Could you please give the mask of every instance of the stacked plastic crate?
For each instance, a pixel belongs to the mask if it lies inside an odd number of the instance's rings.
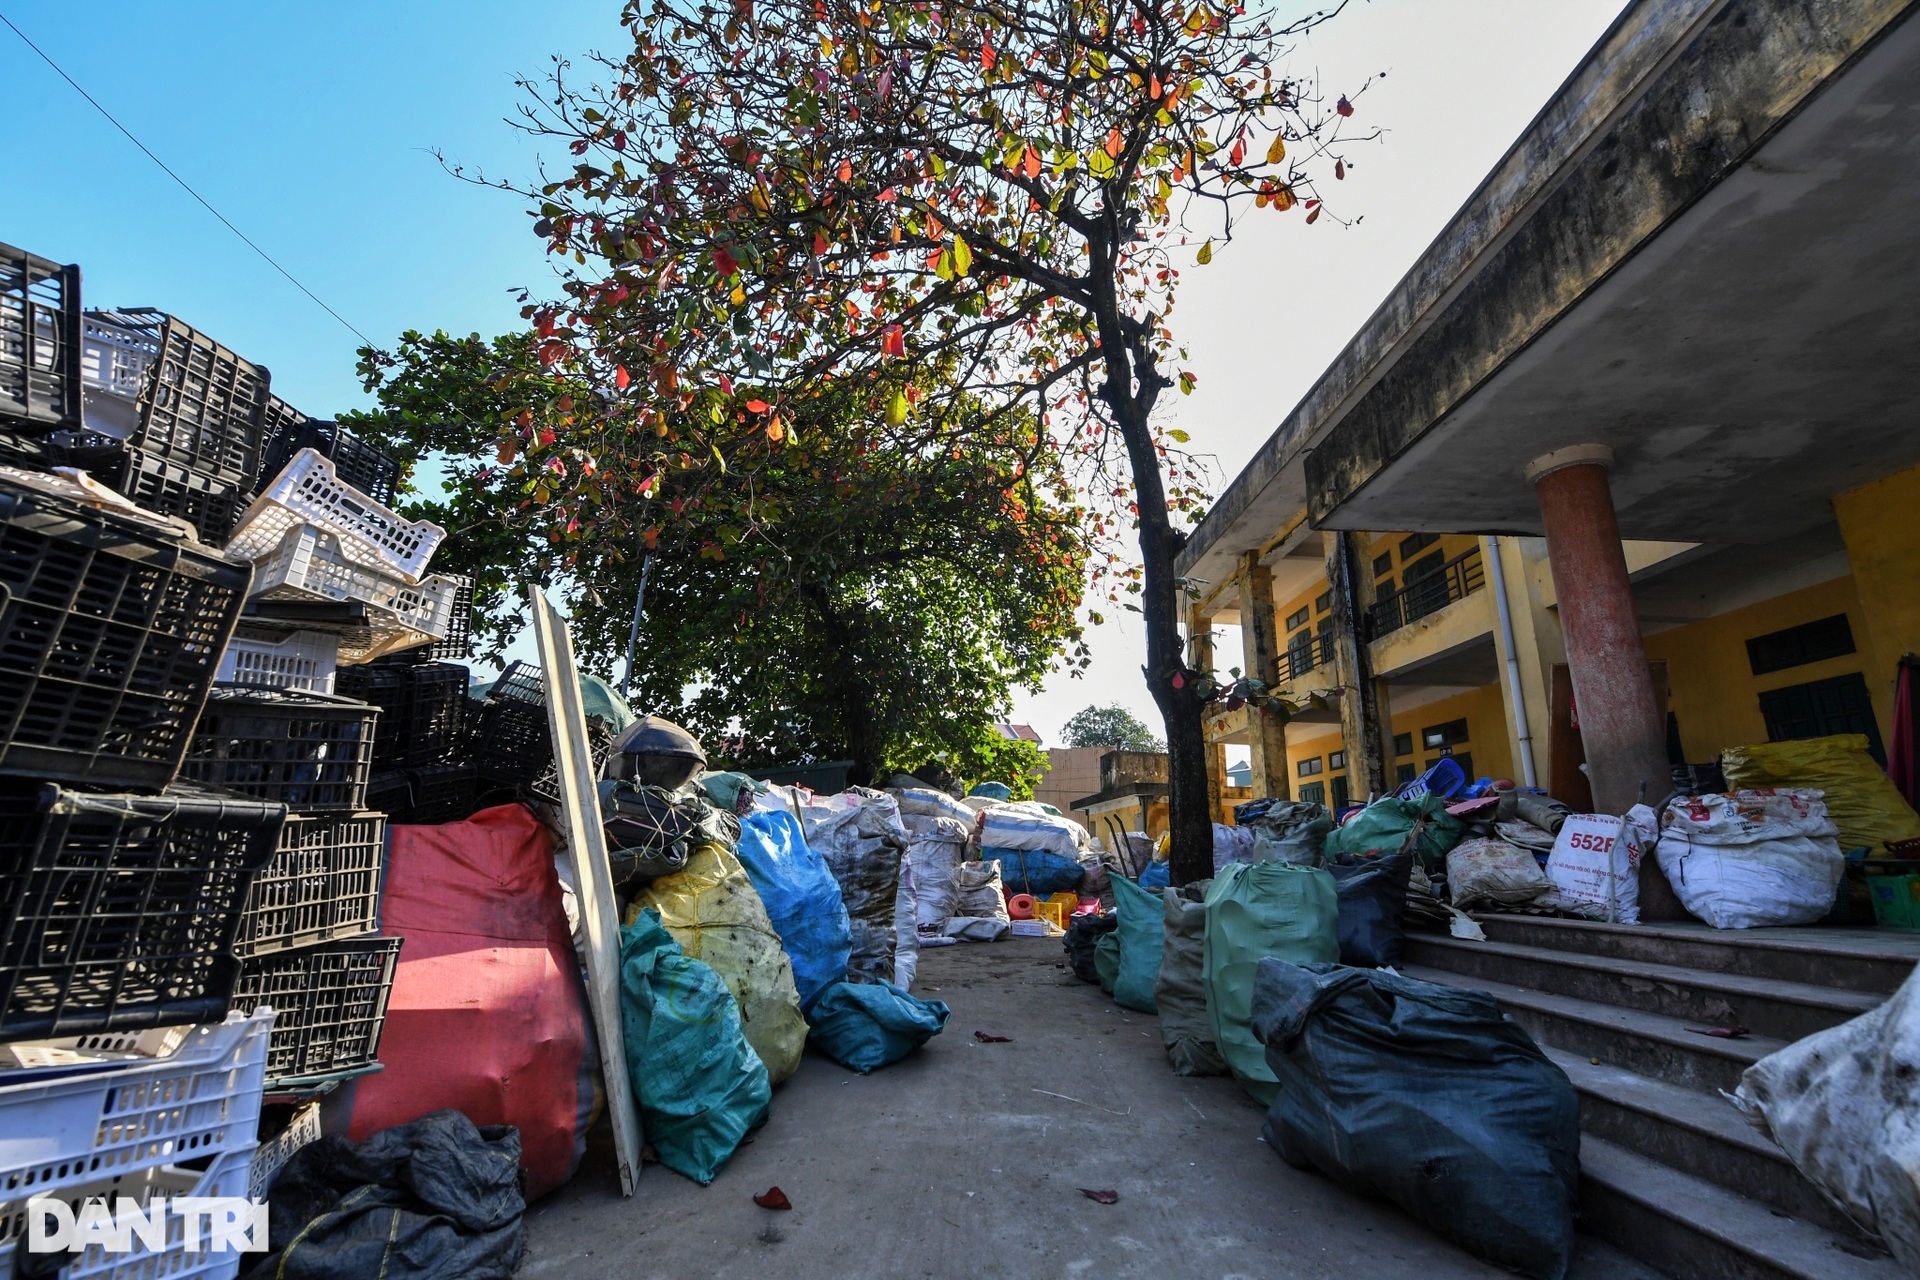
[[[451,637],[466,580],[425,571],[444,534],[433,524],[408,520],[341,474],[351,468],[390,499],[397,469],[333,424],[286,420],[266,451],[288,461],[264,486],[228,537],[226,551],[255,565],[247,616],[222,669],[234,678],[215,689],[186,761],[186,772],[229,790],[284,801],[292,812],[280,859],[259,877],[238,948],[242,959],[236,1006],[272,1006],[278,1013],[267,1069],[268,1089],[280,1094],[319,1089],[377,1067],[377,1043],[400,941],[379,938],[377,910],[388,813],[367,794],[374,767],[391,759],[434,761],[463,735],[466,668],[451,664],[401,665],[397,659]]]
[[[177,524],[50,469],[65,459],[55,434],[82,430],[79,272],[0,244],[0,1140],[0,1269],[14,1270],[29,1199],[51,1198],[77,1207],[88,1195],[246,1195],[256,1137],[271,1016],[226,1021],[240,969],[235,950],[254,873],[274,856],[288,818],[284,802],[209,790],[177,779],[248,588],[249,570],[188,538]],[[166,1275],[232,1276],[239,1254],[183,1254],[184,1219],[168,1220]],[[68,1263],[68,1277],[117,1274],[155,1259],[104,1256],[96,1246]]]

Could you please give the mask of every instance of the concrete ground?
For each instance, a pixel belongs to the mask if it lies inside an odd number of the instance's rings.
[[[894,1280],[955,1277],[1342,1278],[1488,1279],[1506,1275],[1434,1236],[1389,1204],[1351,1196],[1320,1176],[1289,1169],[1259,1138],[1263,1115],[1227,1078],[1176,1078],[1166,1067],[1156,1019],[1120,1008],[1066,970],[1059,940],[1013,940],[924,951],[914,993],[946,1001],[954,1011],[945,1033],[903,1062],[864,1078],[811,1052],[796,1075],[776,1090],[772,1117],[706,1189],[657,1165],[647,1166],[631,1201],[620,1198],[604,1124],[574,1182],[531,1208],[524,1277]],[[1582,1239],[1574,1280],[1657,1280],[1652,1273],[1596,1241]],[[764,1211],[750,1198],[776,1184],[789,1195],[792,1212]],[[1119,1202],[1103,1206],[1077,1189],[1116,1190]],[[975,1031],[1012,1037],[1009,1043],[980,1043]]]

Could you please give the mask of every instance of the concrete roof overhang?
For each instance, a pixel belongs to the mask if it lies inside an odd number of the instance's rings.
[[[1238,554],[1263,547],[1304,505],[1317,527],[1419,531],[1539,532],[1539,510],[1522,470],[1530,459],[1568,444],[1603,443],[1615,450],[1614,490],[1626,538],[1765,542],[1830,519],[1831,494],[1920,459],[1920,114],[1920,22],[1908,22],[1917,0],[1636,0],[1211,511],[1180,557],[1183,574],[1224,579]]]

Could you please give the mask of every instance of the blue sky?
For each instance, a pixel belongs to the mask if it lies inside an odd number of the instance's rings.
[[[530,142],[502,122],[516,102],[515,73],[543,74],[553,52],[577,54],[618,35],[615,3],[358,3],[75,3],[71,0],[0,0],[0,10],[209,201],[352,323],[383,344],[408,327],[502,332],[520,323],[510,286],[545,286],[551,276],[518,202],[505,193],[474,188],[445,174],[429,151],[519,177],[534,172]],[[10,32],[0,27],[0,186],[0,240],[83,268],[83,297],[89,306],[153,305],[169,310],[272,371],[274,390],[309,414],[324,416],[364,400],[353,372],[356,338],[274,272],[121,136]]]
[[[552,277],[516,199],[450,178],[429,152],[515,178],[535,173],[533,145],[503,122],[516,103],[515,73],[543,76],[551,56],[617,46],[619,0],[338,2],[324,7],[267,2],[0,0],[0,9],[181,175],[326,301],[381,344],[410,327],[501,333],[519,324],[513,286],[548,290]],[[1200,390],[1176,405],[1177,424],[1216,459],[1223,488],[1409,267],[1620,11],[1623,0],[1360,0],[1298,47],[1294,68],[1344,90],[1381,71],[1353,123],[1379,125],[1384,136],[1360,149],[1338,199],[1355,226],[1277,218],[1252,224],[1206,268],[1190,270],[1172,323],[1191,349]],[[364,402],[352,369],[357,339],[254,256],[6,31],[0,28],[0,240],[81,266],[89,306],[157,305],[271,369],[275,391],[316,417]],[[1095,664],[1085,679],[1056,678],[1015,702],[1014,715],[1051,738],[1078,707],[1117,699],[1152,724],[1157,718],[1138,671],[1143,638],[1125,613],[1092,635]]]

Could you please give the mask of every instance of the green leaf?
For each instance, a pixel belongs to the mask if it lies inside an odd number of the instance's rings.
[[[972,261],[972,256],[970,248],[962,238],[956,234],[951,252],[955,276],[964,277],[969,274]]]
[[[1213,255],[1213,248],[1211,238],[1200,249],[1196,258],[1197,264],[1204,265],[1211,263]]]
[[[1188,443],[1190,439],[1189,434],[1183,430],[1175,428],[1176,429],[1169,429],[1167,433],[1168,437],[1179,443],[1184,444]]]

